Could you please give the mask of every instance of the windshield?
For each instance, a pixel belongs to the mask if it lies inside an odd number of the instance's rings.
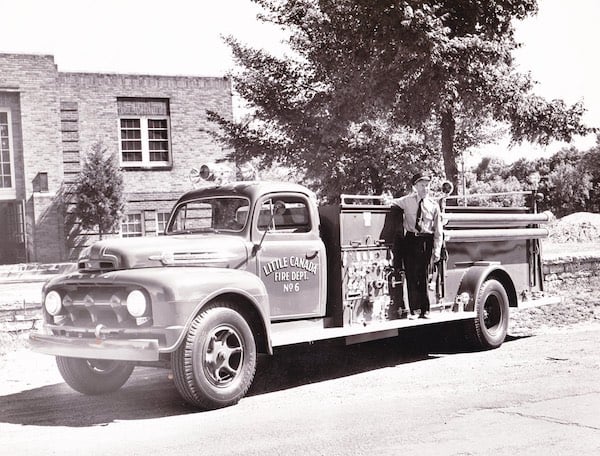
[[[224,197],[212,197],[189,201],[176,207],[175,211],[171,218],[167,230],[167,234],[206,232],[241,232],[244,228],[248,217],[249,207],[249,202],[248,198],[222,196]]]

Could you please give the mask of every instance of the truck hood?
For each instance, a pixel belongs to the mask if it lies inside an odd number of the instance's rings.
[[[78,261],[78,267],[80,271],[102,271],[118,269],[130,269],[163,266],[195,266],[231,268],[240,266],[247,260],[248,250],[243,239],[235,236],[219,235],[212,234],[202,235],[185,235],[153,237],[143,237],[103,240],[95,243],[82,251]]]

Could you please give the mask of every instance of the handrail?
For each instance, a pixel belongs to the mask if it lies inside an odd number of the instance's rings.
[[[551,213],[546,211],[541,213],[513,214],[509,214],[455,213],[444,213],[444,219],[452,226],[479,226],[483,224],[493,225],[498,223],[508,225],[525,225],[547,223],[551,221],[552,217]]]
[[[465,199],[470,198],[491,197],[498,196],[521,195],[531,195],[533,191],[531,190],[523,190],[521,191],[498,192],[494,193],[478,193],[470,194],[454,195],[450,195],[443,197],[446,199]]]
[[[385,206],[385,202],[386,196],[382,195],[371,195],[349,194],[341,194],[340,197],[341,204],[349,206],[354,204],[355,205],[359,205],[356,203],[351,203],[345,200],[371,200],[374,202],[373,206]]]
[[[378,206],[388,206],[389,195],[372,195],[350,194],[340,194],[340,201],[342,206],[365,205],[365,203],[353,203],[348,200],[354,200],[371,201],[372,204],[367,203],[367,205]],[[535,190],[521,190],[519,191],[498,192],[488,193],[478,193],[462,195],[445,195],[440,198],[443,200],[463,200],[479,198],[488,198],[506,196],[527,196],[535,194]]]

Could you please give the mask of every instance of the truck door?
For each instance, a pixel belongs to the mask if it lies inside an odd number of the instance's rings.
[[[325,312],[326,286],[326,261],[324,245],[319,235],[318,217],[315,204],[303,195],[291,194],[271,194],[258,201],[253,223],[253,242],[257,245],[265,236],[257,255],[257,264],[258,274],[266,285],[268,292],[272,320],[278,320],[323,316]]]

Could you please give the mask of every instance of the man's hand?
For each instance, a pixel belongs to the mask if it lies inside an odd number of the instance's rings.
[[[382,203],[385,205],[391,205],[394,199],[393,196],[390,191],[389,191],[382,193]]]
[[[438,253],[434,253],[433,256],[433,262],[436,263],[440,261],[440,254]]]

